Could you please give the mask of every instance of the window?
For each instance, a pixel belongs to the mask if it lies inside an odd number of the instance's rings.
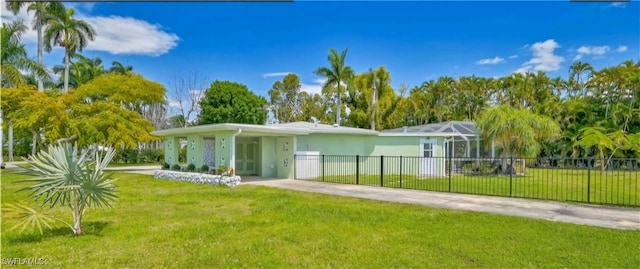
[[[433,144],[429,143],[424,143],[423,146],[423,157],[433,157]]]

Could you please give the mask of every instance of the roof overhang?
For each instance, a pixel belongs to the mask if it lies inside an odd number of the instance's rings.
[[[238,129],[242,129],[243,133],[249,132],[253,132],[272,135],[276,134],[285,135],[308,135],[311,131],[300,128],[292,128],[280,127],[276,128],[271,126],[240,124],[211,124],[209,125],[203,125],[190,127],[159,130],[151,132],[152,135],[159,136],[190,135],[188,134],[204,134],[213,132],[228,131],[237,131]]]
[[[468,134],[464,134],[449,132],[414,132],[410,133],[410,132],[406,133],[386,132],[381,132],[378,136],[385,137],[474,137],[477,135]]]

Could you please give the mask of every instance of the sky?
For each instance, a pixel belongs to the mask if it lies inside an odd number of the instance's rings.
[[[319,94],[324,79],[312,73],[319,67],[328,65],[327,55],[331,48],[341,51],[348,47],[346,63],[359,73],[384,65],[391,73],[393,87],[398,89],[402,82],[412,87],[444,75],[455,77],[469,75],[488,77],[502,77],[516,72],[545,71],[551,77],[566,77],[571,63],[577,60],[586,61],[599,68],[616,65],[626,60],[640,61],[640,6],[638,2],[616,3],[606,2],[593,3],[558,1],[400,1],[301,1],[277,3],[181,2],[82,2],[66,3],[67,7],[75,7],[77,16],[93,25],[98,37],[84,49],[82,54],[89,57],[100,57],[107,69],[113,60],[134,66],[134,71],[162,84],[169,90],[176,76],[184,77],[195,72],[211,80],[228,80],[243,83],[257,94],[266,96],[273,83],[292,71],[300,76],[303,90]],[[49,67],[63,63],[63,50],[57,48],[43,57]],[[23,19],[29,24],[32,18],[24,10],[16,16],[6,11],[2,0],[1,21]],[[31,31],[23,37],[31,56],[36,56],[36,33]]]

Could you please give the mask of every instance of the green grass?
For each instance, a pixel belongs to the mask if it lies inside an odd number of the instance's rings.
[[[84,226],[85,236],[73,237],[68,228],[57,226],[43,236],[36,234],[21,234],[9,230],[11,223],[2,218],[2,258],[44,258],[48,267],[68,268],[401,268],[637,268],[640,264],[640,231],[618,230],[507,216],[439,209],[419,206],[291,191],[242,184],[238,188],[217,187],[154,179],[150,176],[118,173],[119,200],[114,208],[89,210],[86,215]],[[5,169],[2,174],[2,204],[25,198],[25,193],[16,192],[22,185],[15,182],[23,177]],[[69,212],[56,209],[55,214],[68,220]]]
[[[387,187],[437,191],[476,194],[564,201],[583,202],[629,206],[640,206],[640,171],[609,171],[602,173],[597,170],[588,171],[584,170],[554,169],[546,169],[528,168],[526,175],[509,177],[508,175],[453,175],[450,182],[448,177],[435,177],[419,178],[414,175],[403,175],[402,179],[398,174],[383,175],[382,186]],[[310,180],[340,183],[356,184],[356,174],[349,175],[319,177]],[[379,174],[375,175],[359,175],[358,184],[374,186],[381,186],[381,179]]]

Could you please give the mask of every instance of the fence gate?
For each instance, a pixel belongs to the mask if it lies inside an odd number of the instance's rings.
[[[295,158],[295,179],[313,179],[317,178],[321,176],[321,168],[320,151],[297,151]]]

